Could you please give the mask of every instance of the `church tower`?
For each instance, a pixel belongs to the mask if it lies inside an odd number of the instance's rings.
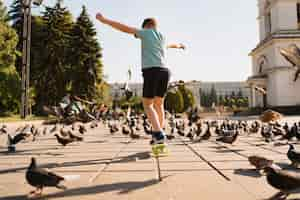
[[[252,58],[252,76],[248,78],[248,83],[251,89],[250,106],[253,107],[262,107],[267,106],[271,107],[290,106],[300,105],[300,78],[295,83],[294,80],[295,68],[280,54],[280,50],[287,47],[291,44],[295,44],[300,48],[300,1],[296,0],[258,0],[258,5],[259,13],[258,17],[259,31],[259,44],[251,51],[250,55]]]

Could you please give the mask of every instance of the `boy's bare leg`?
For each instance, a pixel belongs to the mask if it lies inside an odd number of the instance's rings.
[[[161,130],[161,128],[158,114],[154,108],[154,99],[147,98],[143,98],[143,105],[148,118],[152,126],[154,132],[160,132]]]
[[[160,127],[163,128],[165,124],[165,118],[164,103],[164,98],[160,97],[155,97],[154,100],[154,108],[158,116],[159,121],[160,123]]]

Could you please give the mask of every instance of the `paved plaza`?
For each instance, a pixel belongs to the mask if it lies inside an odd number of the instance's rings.
[[[66,147],[59,146],[53,135],[39,136],[35,142],[31,141],[19,144],[16,153],[8,155],[6,147],[6,136],[2,135],[0,139],[1,143],[0,156],[0,200],[12,200],[27,199],[27,195],[33,188],[26,183],[25,172],[31,157],[36,157],[38,165],[62,175],[80,175],[79,179],[64,183],[69,188],[64,191],[54,188],[45,188],[42,199],[79,200],[96,199],[123,200],[200,200],[214,200],[218,199],[239,200],[253,200],[270,198],[276,191],[266,183],[265,177],[254,171],[247,161],[247,156],[256,154],[272,159],[281,167],[287,168],[289,163],[286,154],[288,145],[277,145],[264,143],[259,136],[241,136],[233,146],[216,143],[214,137],[207,141],[199,143],[191,143],[187,139],[178,136],[169,143],[170,156],[160,158],[161,167],[163,178],[162,182],[157,181],[157,170],[155,160],[150,153],[149,138],[143,138],[135,141],[119,133],[111,135],[108,129],[102,125],[94,129],[89,129],[84,138],[84,142],[74,143]],[[8,128],[13,131],[21,123],[9,123]],[[288,199],[297,199],[300,195],[291,195]]]

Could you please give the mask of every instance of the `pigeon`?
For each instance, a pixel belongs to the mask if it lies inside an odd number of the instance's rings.
[[[177,132],[180,136],[184,137],[185,135],[185,134],[184,130],[180,129],[178,129]]]
[[[296,150],[292,144],[289,144],[289,149],[287,153],[287,156],[291,162],[291,165],[297,168],[300,162],[300,152],[298,151],[296,151]]]
[[[292,44],[285,48],[281,48],[280,50],[280,54],[288,61],[297,69],[294,78],[294,82],[296,82],[298,78],[300,71],[300,51],[296,44]]]
[[[64,146],[65,146],[70,143],[74,142],[76,140],[69,138],[61,137],[57,134],[53,135],[57,138],[58,143],[59,143]]]
[[[96,121],[94,121],[90,124],[90,128],[93,129],[97,127],[98,127],[98,125]]]
[[[39,128],[35,128],[32,134],[33,134],[34,137],[42,135],[41,134],[41,132]]]
[[[76,122],[72,123],[71,128],[72,131],[75,131],[76,127],[76,123],[74,123]]]
[[[131,127],[131,130],[130,135],[129,135],[131,139],[140,139],[140,135],[134,133],[134,131]]]
[[[295,192],[296,192],[296,190],[300,189],[300,177],[298,174],[290,172],[280,169],[276,169],[273,167],[267,166],[264,170],[268,184],[277,189],[281,191],[277,193],[270,199],[285,199],[291,194]]]
[[[194,136],[194,132],[193,128],[190,128],[190,130],[186,136],[188,138],[192,141],[193,141]]]
[[[83,134],[86,132],[87,132],[87,130],[84,125],[81,125],[80,123],[79,127],[79,131],[82,135]]]
[[[295,137],[297,136],[298,129],[295,123],[290,129],[288,128],[290,127],[286,126],[284,128],[286,132],[286,134],[282,136],[281,140],[291,140]]]
[[[122,128],[122,132],[125,136],[126,135],[130,134],[130,129],[125,126],[123,126]]]
[[[236,131],[236,133],[232,135],[227,136],[223,136],[216,139],[217,142],[222,142],[228,144],[232,144],[237,140],[239,133],[238,135],[238,131]]]
[[[202,132],[202,124],[201,123],[197,123],[196,125],[197,127],[195,133],[198,138],[201,134]]]
[[[44,127],[43,131],[43,135],[47,135],[48,131],[47,127]]]
[[[64,137],[68,137],[69,135],[68,131],[63,128],[61,128],[60,131],[60,135]]]
[[[140,126],[136,126],[135,130],[136,128],[136,131],[141,131],[141,127]]]
[[[55,133],[53,132],[57,131],[58,127],[56,123],[55,125],[50,131],[50,133]]]
[[[55,187],[61,189],[68,189],[63,185],[61,185],[61,182],[65,180],[65,178],[54,173],[38,167],[36,161],[35,157],[31,158],[31,162],[26,172],[26,181],[32,186],[36,188],[36,190],[30,192],[30,195],[34,196],[37,195],[41,195],[44,187]]]
[[[207,129],[205,133],[203,133],[205,134],[201,136],[200,139],[201,140],[209,140],[211,136],[210,126],[208,122],[207,124]]]
[[[176,137],[172,134],[166,134],[166,138],[169,140],[171,140],[175,138]]]
[[[261,127],[260,128],[260,123],[257,121],[255,121],[251,126],[249,130],[249,133],[255,134],[258,133]]]
[[[79,136],[76,135],[72,133],[73,132],[69,130],[68,133],[69,137],[75,141],[83,141],[83,137]]]
[[[25,140],[28,136],[28,134],[24,133],[20,133],[18,134],[13,137],[9,134],[8,135],[8,142],[9,146],[18,144],[20,142],[23,140]]]
[[[287,132],[289,130],[289,126],[287,122],[286,122],[283,127],[283,129]]]
[[[6,125],[2,125],[2,127],[0,129],[0,134],[7,134],[7,126]]]
[[[113,134],[119,131],[119,129],[116,124],[115,124],[111,126],[110,129],[110,133]]]
[[[144,131],[147,135],[152,135],[152,131],[150,125],[143,125]]]
[[[273,141],[273,136],[274,138],[273,132],[273,128],[270,124],[267,128],[267,126],[264,126],[261,130],[261,135],[265,140],[265,142],[269,142],[268,143],[272,141]]]
[[[273,161],[266,158],[259,156],[254,156],[256,155],[248,157],[248,160],[250,164],[254,166],[257,170],[261,170],[268,166],[271,166],[273,163]]]

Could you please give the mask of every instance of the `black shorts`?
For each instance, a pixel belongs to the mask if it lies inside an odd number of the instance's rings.
[[[153,68],[142,69],[144,81],[143,86],[143,97],[145,98],[164,97],[167,91],[168,85],[170,78],[170,73],[169,69],[165,68],[157,67],[151,67]]]

